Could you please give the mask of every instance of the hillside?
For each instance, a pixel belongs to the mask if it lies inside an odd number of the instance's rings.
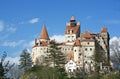
[[[24,72],[22,76],[21,75],[20,79],[54,79],[52,78],[53,76],[53,68],[48,67],[38,66],[39,67],[34,67]],[[57,79],[63,79],[63,77],[60,72],[56,71],[55,74],[56,75],[58,75],[54,78]],[[65,76],[64,79],[66,79]]]
[[[47,67],[42,67],[38,66],[40,67],[34,67],[24,72],[22,76],[21,75],[20,79],[53,79],[53,68]],[[112,72],[110,73],[100,77],[100,79],[119,79],[120,77],[119,73],[114,73]],[[56,74],[55,79],[84,79],[82,78],[75,78],[71,77],[73,78],[68,78],[60,73],[61,72],[56,71],[55,74],[55,76]],[[90,77],[86,76],[85,79],[96,79],[94,74],[93,76],[91,75]]]

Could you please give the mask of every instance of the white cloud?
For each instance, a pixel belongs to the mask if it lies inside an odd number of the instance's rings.
[[[57,42],[62,43],[60,42],[65,42],[65,36],[63,35],[52,35],[54,36],[50,37],[51,40],[54,40],[54,38]]]
[[[49,38],[52,40],[54,40],[54,38],[57,42],[62,43],[60,42],[65,42],[65,36],[63,35],[54,35]],[[23,44],[23,48],[25,48],[29,49],[33,47],[35,42],[35,40],[32,40]],[[37,41],[38,41],[38,40],[37,39]]]
[[[119,48],[120,45],[120,37],[114,37],[112,38],[111,38],[109,42],[110,44],[110,54],[111,56],[114,55],[114,52],[111,47],[116,48]],[[113,46],[114,46],[115,47],[113,47]],[[120,50],[120,49],[119,49],[119,50]]]
[[[32,48],[34,45],[34,40],[33,40],[31,41],[30,41],[26,43],[24,43],[23,47],[26,48]]]
[[[39,20],[39,18],[34,18],[30,20],[29,19],[29,23],[33,24],[38,22]]]
[[[11,32],[15,32],[16,30],[16,28],[14,27],[11,27],[7,28],[7,31]]]
[[[13,47],[20,45],[25,41],[23,40],[21,40],[17,42],[13,41],[5,41],[2,45],[2,46],[6,46]]]
[[[0,21],[0,32],[3,31],[4,27],[4,25],[3,21]]]
[[[111,37],[109,44],[110,42],[110,46],[113,42],[118,41],[120,42],[120,37],[113,37],[112,39]]]
[[[5,61],[8,62],[6,61],[10,61],[10,64],[13,64],[14,63],[18,65],[19,63],[19,61],[20,57],[6,57]]]

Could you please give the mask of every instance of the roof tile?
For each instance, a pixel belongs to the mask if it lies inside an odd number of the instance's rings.
[[[49,40],[49,36],[45,26],[43,26],[42,31],[40,35],[40,39],[45,39]]]

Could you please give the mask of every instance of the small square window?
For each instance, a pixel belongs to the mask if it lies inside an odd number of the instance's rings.
[[[89,41],[87,44],[89,45]]]
[[[79,53],[79,56],[81,56],[81,53]]]
[[[91,63],[93,63],[92,60]]]
[[[90,51],[92,51],[92,48],[90,48]]]
[[[75,50],[74,50],[75,52],[77,51]]]

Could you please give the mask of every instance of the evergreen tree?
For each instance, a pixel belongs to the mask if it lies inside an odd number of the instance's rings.
[[[24,51],[23,49],[21,56],[20,54],[20,58],[19,62],[20,60],[20,66],[19,64],[20,69],[27,70],[30,68],[31,68],[32,64],[32,62],[30,54],[26,48]]]
[[[60,71],[62,75],[64,73],[64,69],[65,59],[65,55],[64,55],[62,51],[61,53],[61,48],[57,46],[59,45],[54,41],[51,42],[50,43],[50,47],[48,51],[47,60],[51,62],[52,63],[53,63],[54,72],[52,73],[55,73],[55,69],[57,69],[57,71]],[[53,75],[54,79],[55,79],[54,74]]]
[[[7,56],[6,52],[4,52],[0,62],[0,79],[3,78],[5,78],[5,76],[8,72],[14,65],[14,63],[12,64],[11,65],[9,61],[5,62],[5,59]]]
[[[0,78],[4,76],[4,69],[1,61],[0,63]]]
[[[102,50],[98,42],[99,41],[95,41],[95,47],[94,54],[92,58],[93,58],[95,70],[95,75],[97,78],[98,79],[99,79],[99,75],[100,67],[100,63],[103,63],[104,61],[104,55]]]

